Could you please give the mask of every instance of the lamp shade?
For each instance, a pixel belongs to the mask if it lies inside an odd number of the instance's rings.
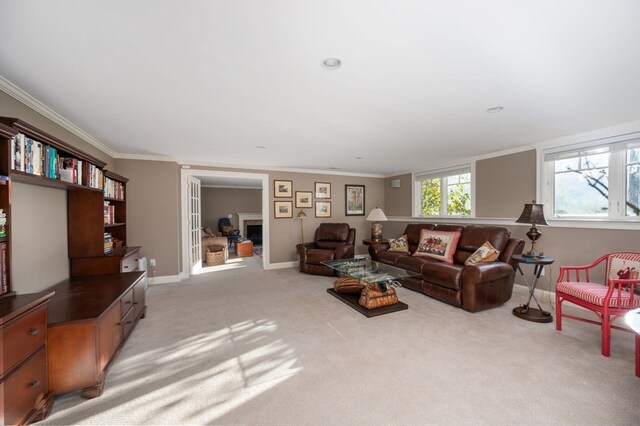
[[[516,221],[516,223],[523,223],[535,225],[549,225],[544,217],[543,206],[542,204],[536,204],[534,199],[531,204],[525,204],[523,211],[519,218]]]
[[[382,210],[380,208],[376,207],[377,208],[372,209],[366,220],[369,221],[374,221],[376,222],[381,221],[386,221],[388,220],[386,216]]]
[[[307,217],[306,213],[302,210],[300,210],[297,214],[297,218],[305,218]]]

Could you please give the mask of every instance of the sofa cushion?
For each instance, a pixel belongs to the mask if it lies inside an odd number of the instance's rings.
[[[403,235],[397,239],[390,239],[389,242],[389,247],[388,251],[395,252],[405,253],[409,253],[409,249],[407,239],[407,234]]]
[[[327,241],[332,241],[347,242],[349,235],[349,225],[345,223],[321,223],[318,228],[316,232],[316,242]]]
[[[467,265],[473,265],[479,263],[487,263],[495,261],[500,256],[500,252],[493,247],[490,242],[486,241],[482,246],[477,249],[474,253],[467,258],[464,264]]]
[[[418,247],[412,256],[418,256],[427,257],[448,263],[453,263],[453,257],[457,247],[460,236],[460,232],[449,232],[425,229],[421,231],[421,238]]]
[[[468,225],[463,229],[454,258],[455,263],[464,264],[468,257],[472,254],[487,241],[499,252],[503,252],[510,237],[510,233],[506,228],[502,227],[479,226],[475,225]]]
[[[423,280],[443,287],[457,291],[461,289],[461,279],[463,268],[461,265],[430,261],[427,260],[423,263],[421,271],[423,278]]]
[[[316,245],[319,249],[334,250],[336,247],[341,246],[346,244],[345,242],[337,241],[318,241],[317,240]]]
[[[404,253],[385,251],[381,251],[383,252],[378,253],[375,260],[392,266],[396,266],[398,259],[403,258],[410,257],[409,253]]]
[[[423,264],[426,262],[434,262],[430,259],[423,257],[419,257],[409,256],[405,256],[397,258],[396,267],[409,271],[411,271],[420,274],[422,270]]]
[[[420,234],[423,229],[427,229],[429,230],[434,229],[436,225],[432,224],[418,223],[416,224],[410,224],[406,226],[404,234],[407,235],[407,239],[409,247],[411,253],[415,252],[420,241]]]

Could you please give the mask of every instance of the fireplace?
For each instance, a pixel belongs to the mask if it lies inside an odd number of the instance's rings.
[[[255,244],[262,244],[262,224],[246,224],[246,237],[250,240]]]

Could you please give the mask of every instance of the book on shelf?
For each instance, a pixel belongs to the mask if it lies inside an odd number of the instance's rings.
[[[7,242],[1,242],[0,245],[0,294],[8,293],[8,280],[6,262],[6,256]]]

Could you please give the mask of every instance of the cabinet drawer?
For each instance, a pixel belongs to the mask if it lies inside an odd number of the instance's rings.
[[[129,291],[122,296],[120,300],[121,306],[121,313],[123,319],[127,314],[129,310],[133,307],[133,289],[130,289]]]
[[[125,315],[121,322],[122,326],[122,338],[126,338],[131,329],[134,325],[136,319],[134,310],[133,309],[129,311],[127,315]]]
[[[4,388],[4,420],[5,424],[16,424],[22,422],[25,418],[47,394],[46,357],[46,352],[44,346],[9,376],[5,380],[2,384]]]
[[[5,371],[9,370],[18,362],[26,357],[27,355],[45,342],[47,333],[47,313],[46,306],[41,306],[10,323],[4,327],[3,363]]]
[[[137,271],[138,267],[138,256],[134,254],[129,256],[125,257],[121,260],[121,271],[119,272],[130,272]]]

